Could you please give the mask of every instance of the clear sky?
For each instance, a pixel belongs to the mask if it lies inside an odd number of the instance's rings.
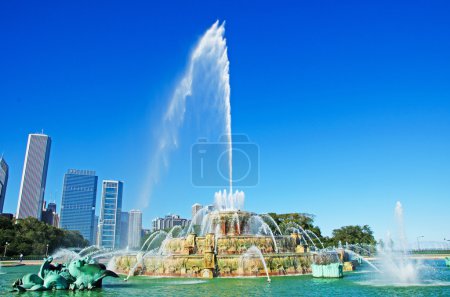
[[[28,133],[44,130],[53,140],[48,176],[46,199],[60,204],[63,176],[69,168],[96,170],[100,179],[119,179],[124,181],[124,209],[140,208],[139,198],[146,175],[150,148],[154,140],[152,133],[174,87],[185,69],[189,55],[200,36],[217,20],[225,20],[231,79],[232,128],[234,132],[247,134],[260,148],[260,180],[257,187],[246,189],[245,208],[256,212],[308,212],[316,215],[316,222],[327,236],[335,228],[351,224],[370,224],[380,239],[393,227],[393,214],[396,200],[403,202],[408,236],[411,241],[423,234],[428,241],[450,238],[450,3],[445,1],[324,1],[227,1],[219,4],[212,1],[106,1],[93,3],[89,1],[2,1],[0,8],[0,98],[1,125],[0,149],[11,168],[5,206],[6,212],[15,212]],[[181,143],[170,169],[162,178],[144,212],[144,226],[149,227],[152,218],[171,212],[190,217],[190,207],[194,202],[212,203],[214,189],[195,189],[190,182],[189,154],[191,143]]]

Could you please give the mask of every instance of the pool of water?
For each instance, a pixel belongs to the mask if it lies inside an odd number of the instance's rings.
[[[420,276],[420,282],[406,285],[397,283],[390,283],[380,277],[367,266],[360,266],[357,272],[346,273],[343,279],[316,279],[309,275],[299,276],[273,277],[271,283],[267,283],[266,278],[224,278],[208,280],[196,279],[135,277],[126,282],[121,279],[115,279],[109,278],[105,279],[103,288],[92,291],[76,292],[59,291],[53,292],[29,292],[19,295],[24,296],[88,296],[92,297],[103,296],[217,296],[310,296],[394,296],[450,296],[450,268],[445,266],[444,260],[428,260],[424,262],[427,267]],[[20,267],[1,267],[0,282],[0,296],[11,296],[19,293],[10,293],[12,282],[24,274],[38,271],[38,266],[24,266]]]

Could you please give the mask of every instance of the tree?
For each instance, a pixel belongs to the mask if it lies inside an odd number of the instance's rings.
[[[314,233],[320,240],[322,242],[327,239],[322,236],[321,231],[319,227],[314,225],[314,216],[309,214],[297,213],[278,214],[274,213],[267,214],[272,217],[279,227],[283,234],[288,234],[294,232],[295,229],[299,229],[308,230]],[[321,247],[319,242],[314,236],[310,236],[315,243],[317,245]],[[269,227],[272,229],[272,232],[276,232],[274,226],[268,222]],[[300,226],[301,228],[297,227]]]
[[[343,244],[347,243],[352,244],[366,244],[373,245],[377,243],[373,235],[373,231],[371,229],[368,225],[361,226],[357,225],[351,225],[349,226],[345,226],[338,229],[333,230],[330,240],[329,244],[336,246],[341,242]]]
[[[7,256],[16,256],[20,254],[29,255],[44,255],[48,245],[50,253],[59,248],[64,247],[84,247],[88,245],[88,241],[84,239],[82,235],[77,231],[70,231],[61,229],[51,226],[31,217],[23,219],[14,220],[10,220],[4,217],[0,217],[0,246],[3,246],[7,241],[9,244],[7,251]]]

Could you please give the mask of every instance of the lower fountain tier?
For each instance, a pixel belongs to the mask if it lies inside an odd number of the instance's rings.
[[[259,257],[254,257],[244,258],[239,255],[225,255],[217,256],[213,254],[207,254],[203,255],[184,255],[160,256],[146,256],[139,261],[133,275],[159,276],[182,277],[230,277],[253,276],[266,276],[264,265]],[[286,253],[282,254],[264,254],[263,256],[267,266],[268,274],[272,276],[279,275],[285,275],[306,274],[311,273],[312,254],[307,253]],[[136,266],[139,257],[135,255],[119,256],[114,259],[117,273],[128,274],[131,268]]]

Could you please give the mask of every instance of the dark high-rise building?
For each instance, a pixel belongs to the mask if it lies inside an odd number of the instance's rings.
[[[64,176],[63,192],[62,197],[61,206],[60,227],[67,230],[79,231],[83,236],[87,240],[93,245],[95,242],[95,216],[96,198],[98,177],[95,175],[95,171],[70,169]]]
[[[41,218],[43,205],[49,159],[51,144],[51,139],[48,135],[42,134],[29,134],[23,170],[17,209],[16,218],[34,217],[39,219]]]
[[[3,213],[3,210],[6,193],[7,183],[8,183],[9,169],[8,165],[4,159],[2,155],[0,158],[0,213]]]
[[[48,205],[42,210],[41,221],[45,222],[46,224],[58,227],[59,220],[58,215],[56,212],[56,204],[54,203],[48,203]]]

